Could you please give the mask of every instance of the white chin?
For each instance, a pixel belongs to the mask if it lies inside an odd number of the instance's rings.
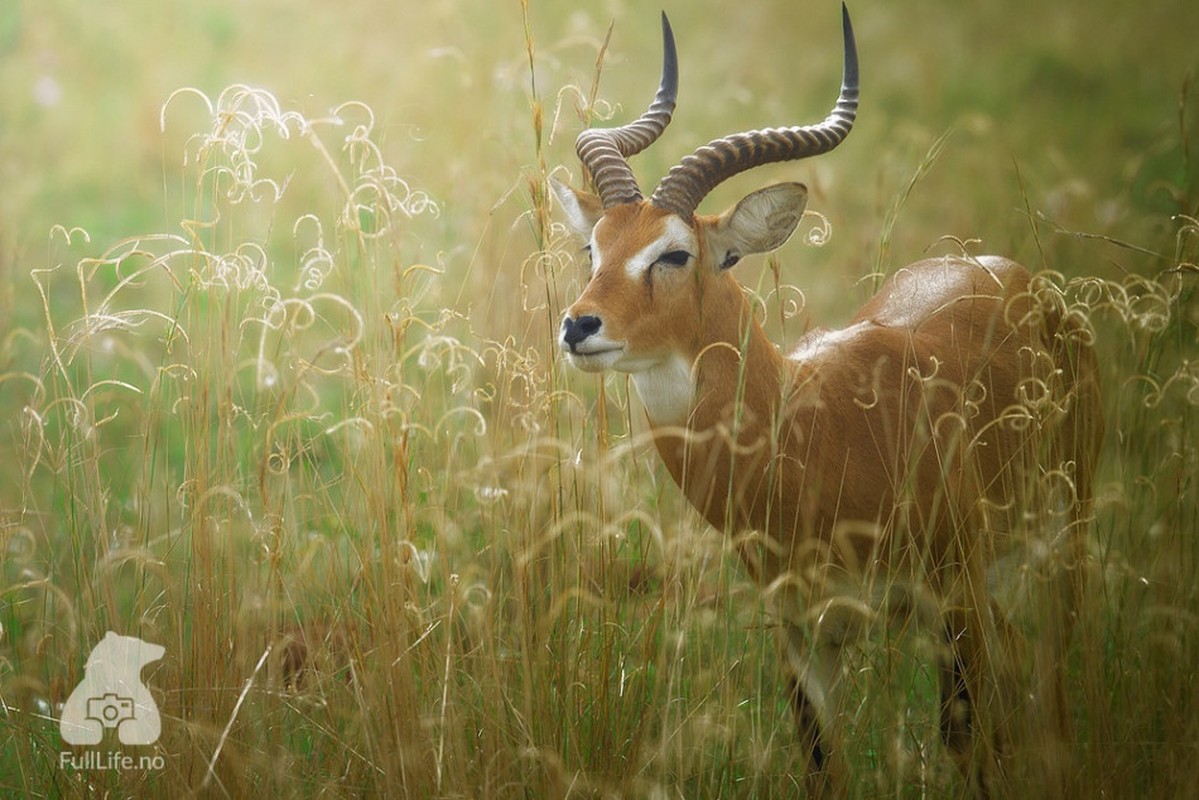
[[[600,372],[612,368],[620,358],[621,350],[611,350],[599,353],[589,354],[568,352],[567,357],[573,366],[585,372]]]

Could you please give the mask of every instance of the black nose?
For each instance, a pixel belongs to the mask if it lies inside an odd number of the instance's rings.
[[[573,319],[565,316],[562,325],[562,340],[572,351],[576,350],[576,345],[598,331],[602,325],[602,321],[598,316],[586,315]]]

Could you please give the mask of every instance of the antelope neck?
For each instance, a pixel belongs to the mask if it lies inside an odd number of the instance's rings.
[[[727,309],[719,316],[728,322],[720,326],[716,319],[704,319],[698,327],[700,333],[687,354],[676,353],[654,367],[632,375],[633,380],[654,430],[686,426],[695,433],[703,433],[720,424],[731,425],[737,420],[768,420],[776,414],[782,399],[783,374],[789,366],[754,319],[749,305],[737,286],[736,309],[732,314]]]

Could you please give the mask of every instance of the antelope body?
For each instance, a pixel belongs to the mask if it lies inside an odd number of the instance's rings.
[[[630,125],[581,133],[576,149],[598,188],[594,196],[555,182],[554,190],[573,228],[589,243],[591,278],[563,320],[559,346],[581,370],[629,372],[646,409],[659,454],[685,495],[712,525],[732,535],[750,572],[777,602],[783,655],[792,683],[797,721],[816,774],[846,771],[837,761],[843,652],[875,608],[914,617],[945,636],[941,676],[943,738],[978,795],[1001,780],[1019,706],[1031,705],[1054,742],[1068,741],[1070,729],[1061,666],[1081,590],[1082,535],[1090,512],[1091,478],[1102,428],[1093,354],[1085,324],[1061,311],[1052,292],[1012,261],[995,257],[930,259],[899,269],[841,330],[812,330],[787,357],[768,340],[730,268],[745,256],[778,248],[790,237],[804,212],[806,189],[789,182],[753,192],[720,216],[696,215],[697,205],[718,182],[759,164],[814,156],[838,145],[851,131],[858,103],[858,60],[848,13],[843,11],[846,61],[840,99],[820,125],[740,133],[703,146],[673,169],[646,201],[625,159],[654,142],[671,119],[677,90],[677,60],[671,29],[663,15],[665,57],[661,86],[647,113]],[[1049,624],[1030,643],[987,593],[1014,586],[1029,597]],[[1031,703],[1001,657],[1032,660]],[[1046,786],[1061,788],[1062,774],[1050,774]]]

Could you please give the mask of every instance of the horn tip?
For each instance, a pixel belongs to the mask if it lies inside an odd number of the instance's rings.
[[[842,1],[843,30],[845,58],[843,84],[848,88],[857,89],[859,84],[859,68],[855,34],[846,3]]]
[[[677,92],[678,80],[678,61],[676,45],[672,27],[664,9],[661,13],[663,40],[663,67],[662,84],[667,90],[668,94],[673,95]]]

